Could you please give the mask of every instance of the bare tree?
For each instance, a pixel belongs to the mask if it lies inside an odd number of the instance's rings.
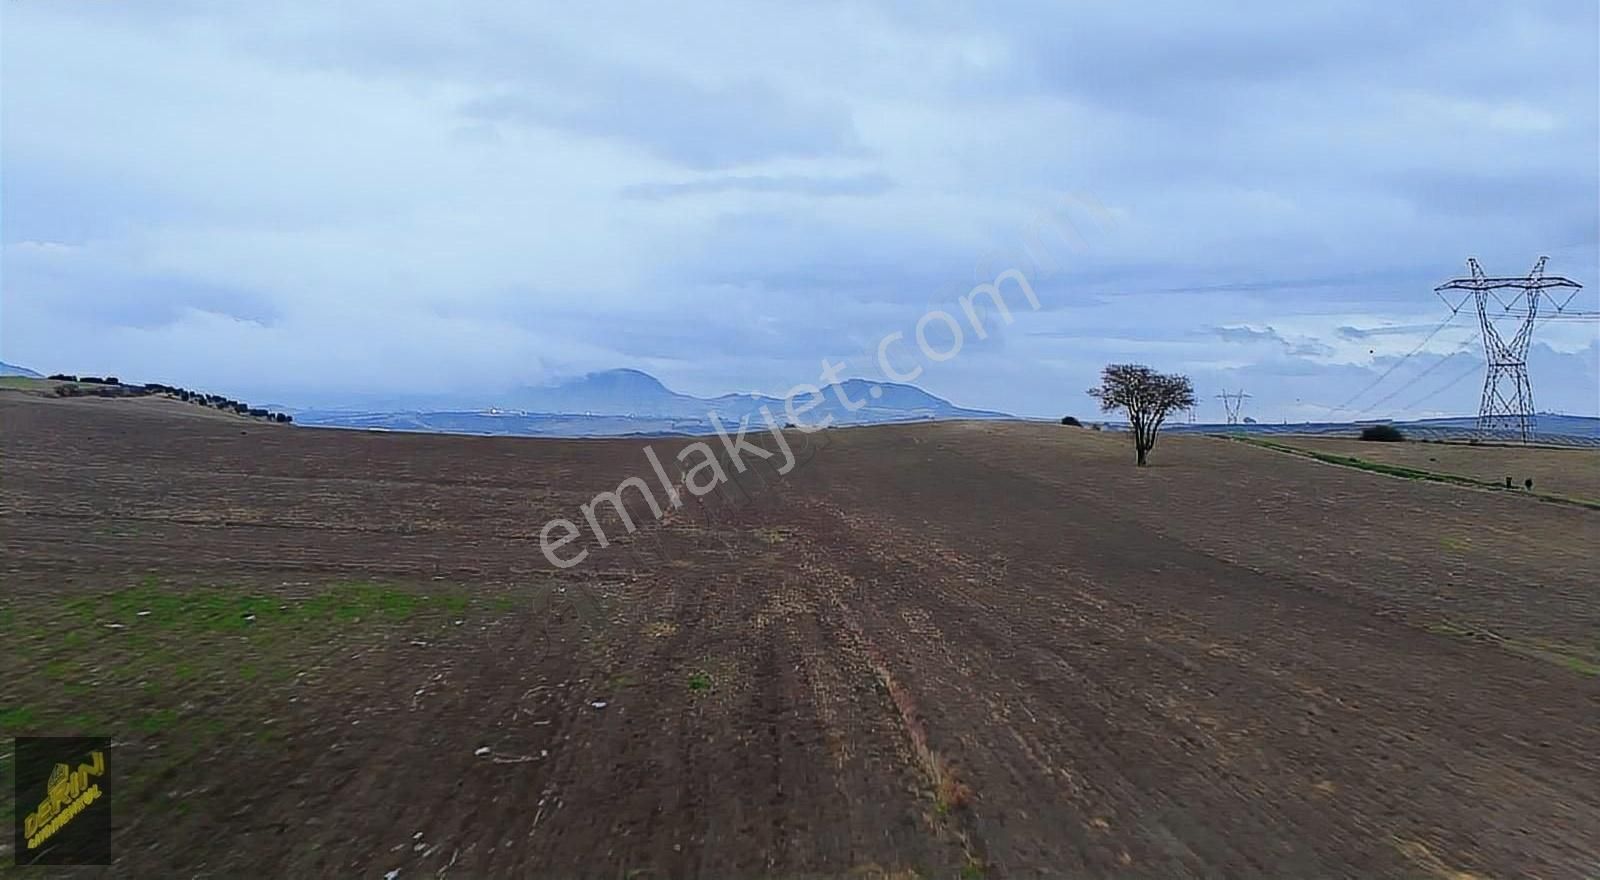
[[[1195,406],[1193,386],[1188,376],[1161,374],[1146,366],[1134,364],[1113,364],[1104,367],[1100,386],[1089,390],[1089,394],[1099,401],[1104,412],[1126,409],[1137,452],[1137,465],[1147,466],[1147,453],[1154,445],[1158,429],[1171,412]]]

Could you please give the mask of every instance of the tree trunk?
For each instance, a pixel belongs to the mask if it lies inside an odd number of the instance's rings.
[[[1143,467],[1147,465],[1147,457],[1148,449],[1140,445],[1137,449],[1137,466]]]

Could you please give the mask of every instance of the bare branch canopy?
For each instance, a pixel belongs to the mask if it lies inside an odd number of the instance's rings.
[[[1146,366],[1137,364],[1111,364],[1103,369],[1100,386],[1091,389],[1087,392],[1099,401],[1103,411],[1109,412],[1121,409],[1127,413],[1136,448],[1138,465],[1146,466],[1148,452],[1153,448],[1157,432],[1169,414],[1195,405],[1194,389],[1189,378],[1181,375],[1159,373]]]

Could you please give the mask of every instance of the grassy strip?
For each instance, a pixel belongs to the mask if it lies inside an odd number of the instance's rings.
[[[473,612],[506,610],[502,602],[481,602],[460,588],[434,584],[423,587],[357,582],[306,585],[301,595],[221,587],[175,588],[151,577],[134,586],[79,597],[0,597],[0,667],[8,671],[0,697],[0,755],[9,751],[10,737],[25,735],[108,735],[131,757],[113,797],[119,808],[139,812],[181,807],[159,783],[165,773],[225,747],[233,751],[271,747],[280,734],[273,717],[281,706],[362,649],[382,649],[387,639],[436,638]],[[10,762],[0,759],[0,827],[9,827],[15,818]]]
[[[19,376],[2,376],[0,380],[0,389],[44,393],[52,392],[57,385],[64,384],[58,380],[52,380]]]
[[[1484,628],[1471,626],[1454,621],[1447,620],[1428,625],[1429,632],[1454,637],[1495,643],[1513,652],[1548,662],[1556,663],[1582,675],[1600,678],[1600,658],[1583,655],[1571,646],[1545,641],[1535,641],[1512,638]]]
[[[1301,448],[1257,437],[1219,434],[1213,436],[1312,459],[1325,463],[1349,467],[1397,477],[1500,491],[1510,491],[1549,502],[1573,505],[1594,510],[1600,510],[1600,502],[1523,489],[1508,489],[1502,484],[1470,477],[1372,461],[1353,456],[1340,455]]]

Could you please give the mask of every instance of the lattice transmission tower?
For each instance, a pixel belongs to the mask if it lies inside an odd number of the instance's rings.
[[[1243,400],[1252,396],[1242,390],[1230,393],[1225,390],[1215,396],[1223,401],[1227,415],[1227,424],[1239,424]]]
[[[1509,429],[1517,431],[1523,442],[1527,442],[1535,427],[1533,394],[1527,368],[1527,355],[1533,330],[1548,290],[1569,290],[1560,304],[1554,304],[1555,296],[1548,296],[1558,316],[1582,286],[1566,277],[1545,275],[1546,257],[1541,256],[1526,277],[1487,277],[1475,257],[1467,260],[1471,276],[1453,279],[1435,288],[1435,292],[1457,313],[1470,299],[1475,301],[1486,360],[1486,375],[1477,421],[1478,430]],[[1507,340],[1496,322],[1515,318],[1513,335]],[[1452,303],[1445,291],[1465,291],[1458,301]],[[1508,297],[1502,291],[1514,291]],[[1500,307],[1497,312],[1490,302]]]

